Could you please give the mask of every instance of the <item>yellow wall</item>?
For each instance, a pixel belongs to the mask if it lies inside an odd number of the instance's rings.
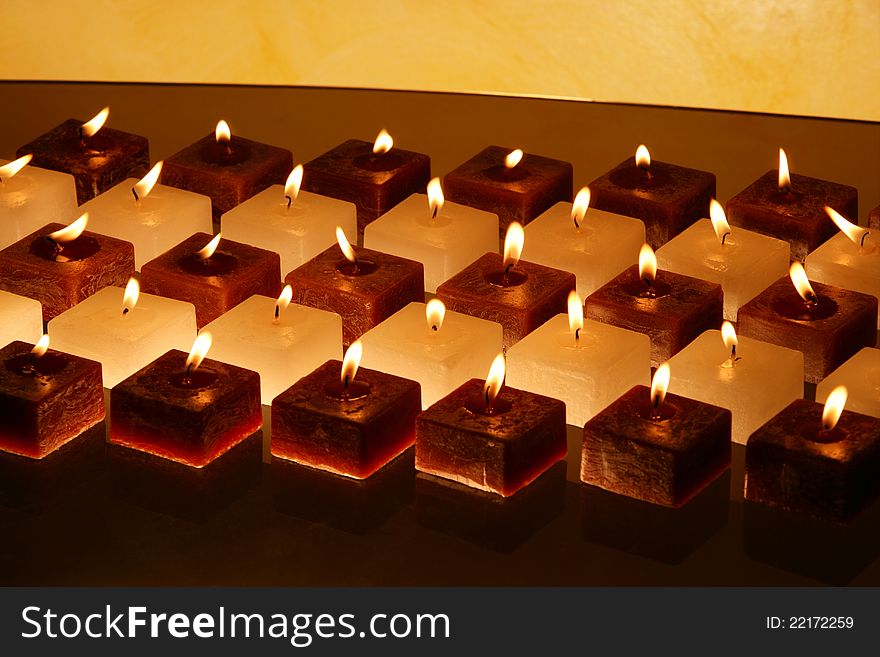
[[[31,79],[286,84],[501,92],[878,120],[880,116],[880,0],[580,0],[276,0],[77,0],[3,0],[0,8],[0,79]]]

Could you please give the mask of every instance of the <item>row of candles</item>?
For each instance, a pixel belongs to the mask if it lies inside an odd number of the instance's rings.
[[[54,348],[14,341],[0,352],[7,364],[3,398],[13,412],[2,433],[3,449],[39,459],[103,418],[103,398],[85,410],[85,387],[111,387],[110,441],[199,467],[209,464],[261,427],[260,404],[272,404],[272,454],[352,477],[368,477],[415,442],[418,469],[508,497],[565,456],[565,423],[584,425],[583,481],[660,504],[679,506],[728,465],[731,437],[765,455],[750,470],[749,497],[792,509],[810,493],[773,481],[768,462],[835,468],[853,462],[876,474],[880,435],[879,421],[843,409],[844,393],[835,387],[824,415],[802,399],[802,381],[820,382],[820,396],[840,380],[849,385],[851,406],[878,417],[877,298],[880,294],[880,250],[869,230],[847,220],[858,216],[855,189],[790,173],[782,150],[779,167],[722,206],[714,200],[714,175],[652,160],[646,148],[573,196],[571,164],[491,146],[440,180],[431,178],[428,157],[397,149],[384,130],[373,144],[352,139],[306,165],[294,166],[289,151],[232,136],[227,124],[149,171],[146,139],[102,127],[107,109],[87,123],[70,120],[19,150],[20,158],[0,167],[0,286],[5,339],[34,339],[46,320]],[[806,510],[840,516],[859,506],[842,492],[862,478],[859,472]],[[40,425],[35,407],[21,407],[23,397],[80,413]],[[773,452],[772,444],[793,432],[804,440]],[[79,212],[81,216],[67,226],[44,221]],[[827,283],[811,283],[800,261],[805,256],[807,269]],[[660,366],[649,390],[647,365]],[[213,337],[215,359],[202,364]],[[499,230],[505,235],[503,254],[497,254]],[[363,249],[347,238],[363,233]],[[213,236],[212,214],[223,232]],[[425,291],[438,297],[424,305]]]

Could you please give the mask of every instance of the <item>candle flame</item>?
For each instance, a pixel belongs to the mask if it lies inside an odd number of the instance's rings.
[[[439,331],[445,318],[446,309],[445,305],[440,299],[434,298],[427,302],[425,310],[428,327],[434,331]]]
[[[205,331],[198,334],[193,343],[185,364],[187,371],[192,371],[198,368],[205,358],[212,345],[212,336],[210,332]]]
[[[735,329],[732,323],[728,321],[724,321],[721,328],[722,339],[727,349],[733,352],[738,345],[738,340]]]
[[[356,375],[363,353],[363,347],[360,340],[357,340],[349,346],[344,356],[341,371],[341,381],[344,388],[347,388]]]
[[[513,149],[505,158],[505,167],[508,169],[512,169],[518,165],[522,159],[524,154],[521,149]]]
[[[652,405],[656,407],[663,403],[669,384],[671,376],[671,372],[668,363],[663,363],[657,369],[652,379],[650,392]]]
[[[639,274],[640,278],[648,282],[653,283],[656,278],[657,270],[657,260],[654,251],[648,243],[644,243],[640,250],[638,262]]]
[[[302,164],[297,164],[292,170],[287,179],[284,188],[284,192],[285,196],[288,200],[288,208],[291,202],[296,200],[300,190],[303,178],[304,168]]]
[[[8,179],[14,176],[32,160],[32,154],[27,154],[0,167],[0,182]]]
[[[844,409],[848,396],[848,391],[846,387],[841,385],[834,388],[829,395],[825,403],[822,416],[822,423],[824,431],[830,431],[835,428]]]
[[[215,138],[218,143],[229,143],[231,140],[231,131],[228,124],[225,120],[222,119],[218,121],[215,130]]]
[[[636,167],[644,169],[648,169],[651,164],[651,157],[648,148],[644,144],[640,144],[636,150],[635,159]]]
[[[64,228],[60,229],[49,234],[48,237],[55,242],[60,243],[72,242],[78,238],[84,231],[88,223],[88,212],[81,214],[80,217]]]
[[[716,235],[721,243],[724,244],[726,239],[731,234],[731,229],[722,206],[715,198],[710,200],[710,206],[709,210],[711,222]]]
[[[43,334],[32,349],[31,352],[36,358],[42,357],[47,351],[49,347],[50,339],[48,334]]]
[[[142,200],[151,192],[157,182],[163,166],[163,161],[159,161],[148,173],[133,186],[133,192],[136,200]]]
[[[434,177],[429,182],[427,186],[427,193],[429,208],[431,211],[432,218],[436,217],[442,209],[445,201],[444,195],[442,189],[441,182],[439,177]]]
[[[131,277],[126,285],[123,296],[123,315],[125,315],[129,312],[134,309],[138,301],[140,292],[139,282],[135,277]]]
[[[503,266],[505,271],[514,266],[518,263],[523,249],[525,236],[523,226],[515,221],[510,223],[505,236],[503,255]]]
[[[782,148],[779,148],[778,186],[779,190],[787,189],[790,185],[790,176],[788,160],[786,153]]]
[[[580,331],[584,328],[583,303],[576,291],[572,290],[568,296],[567,304],[568,310],[568,317],[570,330],[578,340]]]
[[[219,233],[213,237],[205,247],[197,251],[197,256],[202,260],[206,260],[212,257],[216,250],[222,237],[222,233]]]
[[[288,307],[291,302],[293,294],[292,286],[288,284],[284,287],[277,300],[275,306],[274,318],[276,322],[280,319],[281,313]]]
[[[494,359],[490,367],[484,386],[484,397],[487,407],[490,407],[498,395],[504,382],[506,368],[505,357],[503,353],[499,353]]]
[[[393,139],[384,127],[378,134],[374,142],[373,149],[373,154],[383,154],[389,152],[393,146]]]
[[[799,261],[794,261],[790,267],[790,277],[799,295],[807,302],[815,302],[817,297],[811,285],[803,266]]]
[[[580,228],[580,223],[583,221],[591,200],[591,193],[589,187],[585,186],[580,189],[575,197],[572,207],[571,218],[574,223],[576,228]]]
[[[861,227],[851,222],[831,207],[826,205],[824,209],[830,218],[845,235],[854,243],[859,246],[863,245],[865,239],[869,232],[867,228]]]
[[[109,107],[105,107],[97,114],[93,118],[81,125],[81,134],[85,137],[92,137],[102,128],[109,116]]]
[[[357,262],[356,254],[345,234],[341,226],[336,226],[336,238],[340,248],[342,251],[346,259],[353,263]]]

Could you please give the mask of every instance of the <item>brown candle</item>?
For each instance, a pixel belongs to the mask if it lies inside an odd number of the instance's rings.
[[[868,217],[869,227],[873,230],[880,231],[880,206],[873,208],[869,213]]]

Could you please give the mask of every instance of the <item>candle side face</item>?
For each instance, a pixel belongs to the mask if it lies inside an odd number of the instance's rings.
[[[789,265],[789,244],[778,239],[743,229],[734,230],[722,245],[718,239],[709,219],[701,219],[659,249],[656,254],[659,268],[721,284],[724,294],[724,319],[736,321],[738,309],[787,273]]]
[[[793,401],[803,396],[804,360],[801,352],[740,336],[737,354],[739,358],[731,368],[723,366],[730,356],[718,330],[708,330],[668,361],[673,373],[668,391],[687,397],[729,409],[732,414],[732,441],[745,445],[750,434]]]
[[[144,293],[140,294],[137,305],[123,317],[122,310],[123,288],[107,287],[50,321],[48,327],[53,345],[64,351],[102,363],[104,388],[111,388],[171,349],[188,351],[196,334],[195,310],[192,304]]]
[[[73,217],[77,207],[76,190],[74,179],[70,174],[27,165],[14,176],[0,182],[0,250],[40,228],[49,220],[65,221]],[[8,160],[0,159],[0,166],[7,164]]]
[[[874,296],[880,299],[880,233],[871,233],[866,242],[866,246],[860,246],[851,241],[845,234],[839,233],[822,244],[807,256],[805,266],[809,276],[813,280],[841,288],[853,290]],[[878,327],[880,327],[880,317],[878,317]]]
[[[281,257],[281,271],[286,274],[336,243],[335,228],[339,225],[347,235],[355,236],[357,228],[356,208],[352,203],[304,191],[300,192],[288,209],[283,185],[272,185],[221,216],[221,231],[226,238],[271,251],[277,251]]]
[[[37,343],[43,332],[42,308],[39,301],[8,292],[0,291],[0,347],[16,340],[33,343]]]
[[[870,229],[874,231],[880,231],[880,206],[874,208],[869,212],[868,217],[868,224]]]
[[[342,358],[342,320],[337,314],[295,304],[290,305],[281,313],[278,323],[273,322],[276,300],[265,296],[254,295],[208,324],[204,329],[211,333],[214,340],[211,353],[213,358],[258,372],[260,376],[262,404],[270,405],[273,399],[297,381],[328,360]]]
[[[641,220],[590,208],[581,222],[581,229],[575,228],[571,215],[572,203],[561,202],[556,204],[525,227],[525,238],[522,259],[573,273],[577,280],[577,293],[584,299],[624,270],[637,263],[637,255],[641,246],[645,241],[645,226]]]
[[[820,382],[816,391],[816,402],[823,404],[832,390],[840,385],[846,386],[848,393],[846,408],[851,411],[875,417],[880,418],[880,349],[866,347],[860,351]]]
[[[427,326],[424,303],[413,302],[408,305],[360,337],[364,347],[362,366],[415,380],[421,385],[422,409],[427,408],[469,379],[483,376],[492,360],[502,348],[502,328],[500,324],[447,310],[441,329],[435,333]]]
[[[426,194],[414,194],[368,225],[364,233],[364,246],[421,262],[425,267],[425,290],[433,294],[439,285],[457,273],[485,253],[496,249],[498,242],[498,216],[491,213],[452,202],[446,202],[437,217],[432,220]]]
[[[580,426],[634,386],[650,384],[650,339],[646,335],[589,320],[585,321],[577,346],[569,327],[567,315],[561,314],[551,319],[508,350],[507,355],[507,385],[562,400],[566,406],[567,424]]]
[[[130,177],[83,205],[81,211],[89,213],[89,227],[96,232],[131,242],[135,249],[135,266],[139,270],[142,265],[168,250],[194,233],[201,232],[211,233],[213,229],[211,218],[211,201],[207,196],[159,184],[155,185],[147,197],[136,202],[131,189],[139,180]]]

